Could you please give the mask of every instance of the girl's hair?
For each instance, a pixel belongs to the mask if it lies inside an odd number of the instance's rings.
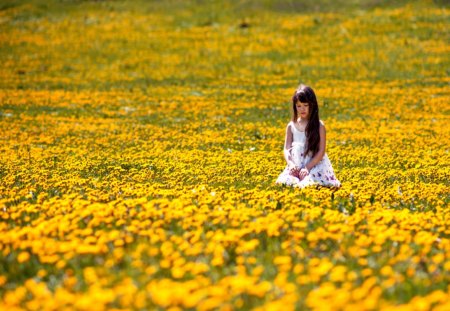
[[[318,152],[319,148],[320,136],[319,131],[320,125],[319,114],[319,110],[317,101],[316,96],[312,88],[308,86],[301,84],[297,89],[294,94],[292,98],[293,110],[293,116],[292,118],[293,122],[297,122],[298,118],[298,113],[296,105],[298,101],[309,104],[309,120],[305,130],[306,138],[307,142],[306,146],[305,155],[312,151],[312,157]]]

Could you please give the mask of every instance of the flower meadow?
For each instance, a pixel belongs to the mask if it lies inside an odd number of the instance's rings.
[[[0,7],[0,310],[450,310],[450,177],[449,6],[441,1],[401,1],[394,3],[379,1],[319,1],[314,4],[289,1],[147,1],[4,1]],[[313,86],[318,96],[320,115],[327,128],[327,151],[341,185],[341,189],[316,188],[296,189],[274,184],[285,165],[282,151],[286,124],[290,121],[290,98],[300,82]]]

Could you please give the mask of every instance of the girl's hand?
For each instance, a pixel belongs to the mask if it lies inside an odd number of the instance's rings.
[[[295,177],[299,178],[300,170],[301,169],[295,166],[291,168],[290,169],[290,175],[294,176]]]
[[[302,168],[299,172],[299,179],[302,180],[308,175],[309,175],[309,170],[305,167],[306,168]]]

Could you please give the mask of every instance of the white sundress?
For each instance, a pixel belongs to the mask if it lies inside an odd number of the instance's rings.
[[[290,175],[290,171],[288,165],[279,176],[276,181],[277,184],[282,184],[302,188],[315,185],[330,187],[340,187],[341,185],[340,181],[336,178],[330,161],[326,153],[325,153],[321,161],[312,168],[307,176],[302,180],[294,176]],[[304,156],[304,153],[306,145],[306,135],[304,131],[299,131],[295,126],[292,120],[289,125],[293,135],[292,147],[288,150],[294,163],[299,167],[304,167],[312,158],[310,154]]]

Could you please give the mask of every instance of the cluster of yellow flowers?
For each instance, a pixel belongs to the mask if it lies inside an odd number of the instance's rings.
[[[253,309],[258,310],[448,310],[450,306],[450,176],[449,79],[441,69],[449,65],[447,31],[449,10],[427,3],[351,13],[286,14],[267,10],[240,27],[233,18],[222,15],[217,23],[196,23],[197,16],[190,11],[174,10],[174,18],[157,11],[144,14],[132,9],[103,10],[107,3],[85,4],[84,9],[42,14],[30,3],[0,10],[0,52],[3,62],[0,73],[0,310],[186,309],[213,310]],[[285,127],[290,118],[290,98],[300,79],[314,88],[318,96],[320,113],[327,129],[327,152],[342,186],[339,190],[320,188],[295,189],[274,184],[285,165],[282,153]]]

